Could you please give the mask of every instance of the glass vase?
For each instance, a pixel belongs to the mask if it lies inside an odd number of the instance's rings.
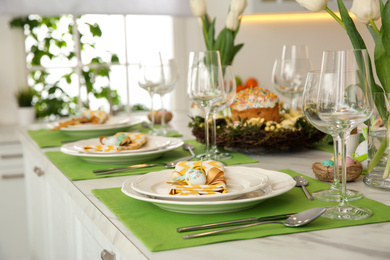
[[[371,187],[383,189],[390,190],[390,175],[388,174],[390,171],[390,167],[389,156],[390,148],[389,144],[390,130],[386,122],[384,123],[379,114],[376,108],[372,117],[368,123],[368,159],[367,157],[368,166],[367,173],[363,181],[366,184]],[[380,94],[373,93],[374,96]],[[389,100],[390,95],[388,95],[387,100]]]

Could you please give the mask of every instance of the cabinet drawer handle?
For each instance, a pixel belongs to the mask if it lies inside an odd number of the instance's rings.
[[[115,253],[112,253],[105,249],[103,249],[101,253],[101,255],[100,255],[102,260],[115,260],[116,258],[116,257]]]
[[[23,154],[21,153],[17,153],[19,154],[1,154],[0,157],[2,159],[9,159],[18,158],[22,158],[23,156]]]
[[[24,178],[24,174],[22,173],[18,173],[20,174],[4,174],[0,177],[3,179],[15,179]]]
[[[44,170],[43,172],[39,167],[35,166],[34,166],[33,170],[37,175],[38,176],[40,177],[41,176],[44,174]]]

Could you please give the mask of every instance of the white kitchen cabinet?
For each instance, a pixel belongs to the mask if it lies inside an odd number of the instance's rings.
[[[115,259],[123,259],[117,251],[98,228],[94,225],[92,220],[87,216],[76,202],[80,199],[83,200],[89,200],[43,155],[45,154],[32,143],[24,145],[24,150],[27,194],[30,254],[31,260],[67,260],[71,259],[78,260]]]
[[[24,184],[24,180],[23,161],[21,143],[11,134],[3,132],[4,128],[0,133],[1,137],[0,146],[0,231],[0,259],[5,260],[16,260],[27,259],[28,253],[27,227],[26,208],[26,196]],[[11,127],[6,132],[14,131]]]

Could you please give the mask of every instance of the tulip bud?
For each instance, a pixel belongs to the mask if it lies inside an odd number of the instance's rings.
[[[361,23],[368,24],[370,21],[370,19],[376,20],[380,18],[380,9],[379,0],[354,0],[352,6],[350,10],[357,18]]]
[[[227,16],[226,21],[226,28],[230,29],[231,31],[235,31],[237,28],[239,24],[239,15],[236,13],[232,11],[230,11]]]
[[[206,4],[205,0],[190,0],[190,5],[192,12],[195,17],[203,17],[206,13],[207,12],[206,8]]]
[[[245,9],[247,5],[247,0],[232,0],[230,4],[230,11],[232,11],[238,14],[239,15],[241,15]]]
[[[311,11],[318,12],[324,10],[327,6],[327,4],[328,0],[296,0],[301,6]]]

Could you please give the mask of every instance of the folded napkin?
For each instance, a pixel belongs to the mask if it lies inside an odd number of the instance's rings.
[[[99,138],[101,145],[83,145],[82,148],[83,151],[92,151],[97,152],[110,153],[128,150],[133,150],[141,148],[147,141],[147,135],[143,133],[138,133],[128,132],[130,133],[123,132],[119,132],[112,136],[104,136]]]
[[[172,179],[172,187],[169,193],[171,195],[207,195],[219,193],[226,193],[227,189],[224,174],[224,166],[221,162],[209,160],[210,161],[199,161],[195,162],[187,161],[183,161],[178,163],[175,168],[171,175]]]
[[[123,194],[120,188],[100,189],[92,190],[93,194],[97,197],[119,218],[122,223],[130,229],[132,233],[140,239],[150,251],[159,251],[176,249],[196,246],[227,241],[258,238],[262,237],[336,228],[360,225],[390,221],[390,207],[376,201],[370,199],[364,198],[353,202],[353,205],[369,208],[373,211],[373,215],[369,218],[361,220],[333,220],[320,217],[311,223],[307,225],[296,228],[286,228],[281,225],[271,225],[261,226],[232,231],[212,236],[201,237],[194,239],[182,239],[183,233],[177,233],[175,228],[195,225],[253,217],[263,217],[272,215],[294,213],[316,207],[327,207],[333,203],[315,200],[309,202],[302,192],[301,187],[294,187],[292,190],[279,196],[268,199],[257,206],[250,209],[237,212],[218,214],[183,214],[166,211],[159,208],[151,203],[134,199]],[[307,187],[310,192],[323,189],[328,189],[330,185],[309,177],[305,177],[309,180],[310,185]],[[302,175],[290,170],[281,170],[292,176]]]
[[[147,172],[166,170],[165,166],[158,166],[128,170],[116,173],[103,175],[97,175],[91,171],[94,170],[122,166],[124,165],[108,164],[90,164],[75,156],[65,154],[59,151],[50,151],[45,153],[48,158],[72,181],[90,179],[130,175],[149,173]],[[164,163],[179,159],[191,154],[180,147],[163,154],[163,155],[159,158],[149,162],[150,163]],[[227,165],[247,164],[252,163],[257,163],[258,161],[240,153],[232,152],[232,158],[228,160],[224,161]],[[186,140],[183,142],[191,144],[194,146],[194,152],[197,154],[204,152],[204,145],[194,140]]]
[[[109,118],[109,114],[103,111],[97,111],[87,110],[82,113],[81,117],[75,118],[61,122],[59,122],[58,126],[55,127],[50,130],[57,130],[64,127],[67,127],[71,125],[77,125],[85,123],[100,124],[101,124],[105,123],[108,119]]]

